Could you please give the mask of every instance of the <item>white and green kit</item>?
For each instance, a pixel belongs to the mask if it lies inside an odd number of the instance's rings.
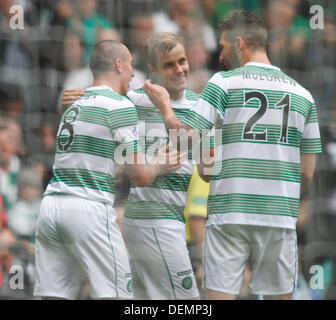
[[[114,176],[118,166],[116,162],[116,150],[121,147],[126,153],[136,153],[138,149],[138,137],[137,114],[134,106],[131,101],[106,86],[88,88],[83,96],[68,108],[62,117],[57,135],[55,162],[53,168],[53,176],[44,195],[39,216],[36,237],[36,256],[37,278],[35,288],[35,295],[58,297],[70,299],[76,298],[85,278],[89,279],[91,290],[91,296],[95,298],[132,298],[132,281],[127,252],[120,230],[116,223],[116,213],[113,208],[114,196]]]
[[[104,86],[88,88],[83,96],[64,112],[57,135],[55,162],[53,169],[53,177],[44,195],[57,194],[69,194],[101,202],[113,204],[114,200],[114,177],[118,167],[115,160],[115,154],[116,148],[122,145],[126,152],[134,153],[138,152],[138,137],[137,114],[133,103],[123,96]]]
[[[302,153],[321,153],[321,146],[316,107],[311,94],[298,83],[275,66],[253,62],[228,72],[218,72],[210,79],[203,92],[200,99],[183,121],[199,131],[216,128],[216,146],[213,173],[210,178],[210,191],[208,201],[208,219],[205,237],[203,277],[206,289],[238,295],[246,265],[250,261],[253,271],[249,288],[254,294],[279,295],[292,293],[295,287],[297,270],[297,256],[295,228],[299,209],[301,173],[300,168],[300,157]]]
[[[300,188],[300,153],[321,153],[321,146],[316,107],[311,94],[299,84],[274,66],[256,63],[249,63],[242,67],[228,72],[217,72],[209,81],[199,101],[185,118],[185,123],[198,130],[210,129],[221,123],[216,138],[217,144],[214,168],[217,173],[210,178],[210,191],[208,203],[208,225],[227,223],[244,224],[295,229],[299,206]]]
[[[187,299],[197,297],[198,292],[185,241],[185,221],[183,212],[187,196],[187,192],[193,171],[192,152],[179,169],[169,174],[157,177],[152,183],[144,187],[137,187],[132,185],[125,209],[123,221],[123,228],[126,246],[130,254],[130,259],[134,281],[134,298],[151,299]],[[139,122],[139,140],[146,153],[146,158],[148,161],[159,146],[163,146],[169,142],[168,135],[161,114],[148,97],[143,88],[128,92],[128,97],[136,106]],[[185,89],[182,98],[176,101],[171,100],[172,108],[181,120],[198,99],[198,95]]]

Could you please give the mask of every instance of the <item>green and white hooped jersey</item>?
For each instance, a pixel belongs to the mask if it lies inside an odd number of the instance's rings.
[[[43,195],[60,194],[68,194],[114,205],[114,178],[118,165],[115,160],[115,154],[119,152],[134,153],[138,152],[138,130],[136,109],[131,101],[125,97],[117,93],[107,86],[97,86],[86,89],[85,94],[65,111],[61,120],[56,139],[56,149],[55,162],[53,168],[53,177]]]
[[[132,184],[124,215],[124,222],[129,224],[150,227],[166,224],[167,220],[184,223],[185,221],[183,212],[187,196],[187,192],[193,171],[192,157],[192,153],[190,152],[187,159],[179,169],[167,175],[160,176],[153,181],[150,185],[143,187],[136,187]],[[139,140],[141,144],[141,148],[146,151],[146,159],[148,160],[153,152],[157,150],[158,146],[164,146],[168,141],[168,135],[161,115],[159,111],[152,103],[146,94],[143,88],[129,91],[128,96],[136,107],[139,121]],[[198,99],[199,95],[186,89],[182,98],[176,101],[171,100],[171,104],[177,116],[181,120]]]
[[[311,94],[298,83],[275,66],[258,63],[249,63],[244,66],[228,72],[217,72],[209,81],[200,98],[183,122],[198,130],[209,129],[215,126],[222,130],[216,133],[216,158],[210,182],[210,192],[208,200],[208,224],[245,224],[288,228],[295,229],[299,206],[300,184],[300,153],[321,153],[321,144],[316,107]]]

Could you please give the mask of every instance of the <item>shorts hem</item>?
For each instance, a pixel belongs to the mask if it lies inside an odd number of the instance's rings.
[[[150,297],[147,299],[138,299],[134,298],[134,300],[159,300],[163,301],[172,300],[180,300],[178,301],[185,300],[190,300],[198,298],[200,298],[200,297],[199,293],[198,295],[191,297],[190,296],[186,297],[187,296],[181,297],[164,297],[160,296],[162,297],[158,297],[152,298],[154,297]]]
[[[249,293],[255,295],[280,295],[293,294],[294,292],[294,290],[292,289],[288,289],[290,290],[286,290],[278,292],[274,293],[276,292],[268,292],[256,291],[248,290]]]
[[[90,295],[91,298],[96,300],[111,299],[130,299],[128,300],[134,299],[133,296],[125,296],[121,295],[117,296],[106,295],[100,296],[94,296]]]
[[[65,299],[70,300],[74,300],[77,298],[70,296],[72,297],[62,294],[54,293],[50,292],[46,293],[38,292],[34,292],[33,296],[42,297],[40,298],[45,297],[52,297]]]
[[[216,288],[211,287],[203,286],[204,289],[208,289],[213,291],[217,291],[223,293],[235,295],[239,295],[240,292],[239,291],[237,292],[233,292],[228,290]]]
[[[176,297],[176,300],[190,300],[195,299],[200,297],[200,294],[199,294],[195,296],[190,296]]]

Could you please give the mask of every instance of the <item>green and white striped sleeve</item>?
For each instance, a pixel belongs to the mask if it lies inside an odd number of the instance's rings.
[[[321,153],[322,151],[321,143],[320,134],[318,123],[318,119],[315,102],[314,104],[314,101],[311,105],[310,111],[306,121],[303,133],[302,138],[300,149],[301,154],[302,153]]]
[[[211,130],[215,126],[218,121],[222,121],[224,117],[227,96],[226,89],[227,91],[226,81],[218,72],[210,79],[203,91],[200,98],[187,114],[183,120],[186,124],[190,126],[200,132],[204,130]]]

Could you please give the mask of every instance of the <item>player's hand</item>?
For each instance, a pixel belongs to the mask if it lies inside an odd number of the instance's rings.
[[[164,175],[176,170],[181,167],[182,163],[186,160],[187,156],[187,152],[180,152],[176,150],[172,151],[169,151],[169,146],[167,143],[167,145],[159,149],[158,151],[153,158],[151,162],[152,164],[156,166],[160,175]]]
[[[144,90],[145,88],[146,93],[154,105],[159,109],[161,113],[165,113],[167,105],[169,106],[170,104],[170,97],[168,92],[164,87],[157,84],[153,84],[152,85],[151,80],[147,80],[144,85]]]
[[[82,89],[67,89],[63,94],[61,102],[61,107],[60,109],[62,114],[71,104],[72,104],[82,96],[86,92]]]

